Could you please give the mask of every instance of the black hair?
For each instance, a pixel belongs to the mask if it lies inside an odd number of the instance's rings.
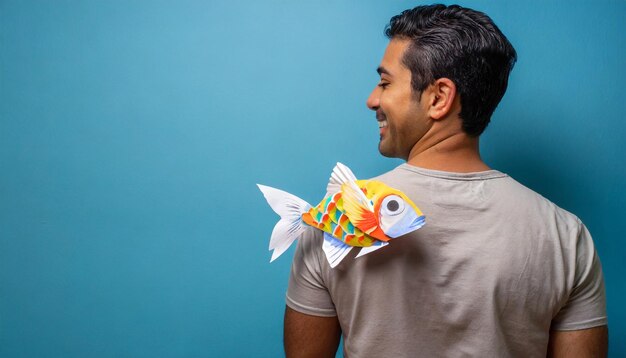
[[[455,5],[447,6],[439,4],[435,5],[420,6],[407,10],[391,18],[385,29],[385,35],[389,38],[409,39],[411,43],[404,54],[403,63],[412,73],[411,84],[419,99],[423,90],[437,79],[447,77],[455,83],[461,102],[461,117],[464,131],[471,136],[479,136],[484,130],[489,122],[490,118],[505,92],[507,87],[509,75],[517,59],[516,51],[508,40],[488,16],[481,12]]]

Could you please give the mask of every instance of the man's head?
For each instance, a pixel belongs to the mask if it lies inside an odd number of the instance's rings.
[[[484,131],[497,105],[506,91],[509,74],[516,60],[516,53],[512,45],[488,16],[480,12],[458,6],[432,5],[415,7],[391,18],[385,30],[386,36],[392,40],[404,40],[409,41],[401,61],[411,73],[411,84],[415,97],[419,101],[423,90],[440,78],[446,78],[452,81],[456,87],[456,94],[460,97],[461,109],[459,116],[462,120],[462,130],[470,136],[478,136]]]

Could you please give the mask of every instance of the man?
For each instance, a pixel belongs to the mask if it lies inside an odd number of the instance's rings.
[[[378,70],[380,81],[367,100],[368,107],[374,111],[380,127],[379,151],[386,156],[403,158],[408,162],[377,178],[406,193],[426,215],[426,226],[373,253],[356,259],[350,256],[334,269],[330,268],[321,249],[322,238],[315,236],[301,238],[295,255],[289,285],[285,318],[285,347],[288,357],[334,357],[341,333],[344,337],[344,354],[348,357],[519,357],[602,357],[607,355],[607,324],[602,271],[590,235],[580,220],[502,173],[491,169],[480,159],[478,140],[506,89],[509,74],[516,59],[516,51],[488,16],[482,13],[457,6],[434,5],[417,7],[392,18],[386,29],[390,41]]]

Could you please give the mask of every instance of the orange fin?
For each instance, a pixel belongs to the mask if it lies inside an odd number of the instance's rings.
[[[371,202],[354,182],[342,184],[342,190],[343,208],[351,223],[356,227],[368,234],[372,232],[378,228],[378,219],[373,210]]]

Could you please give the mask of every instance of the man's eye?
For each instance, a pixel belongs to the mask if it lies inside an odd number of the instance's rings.
[[[385,89],[389,84],[390,83],[384,82],[379,82],[378,85],[378,87]]]

